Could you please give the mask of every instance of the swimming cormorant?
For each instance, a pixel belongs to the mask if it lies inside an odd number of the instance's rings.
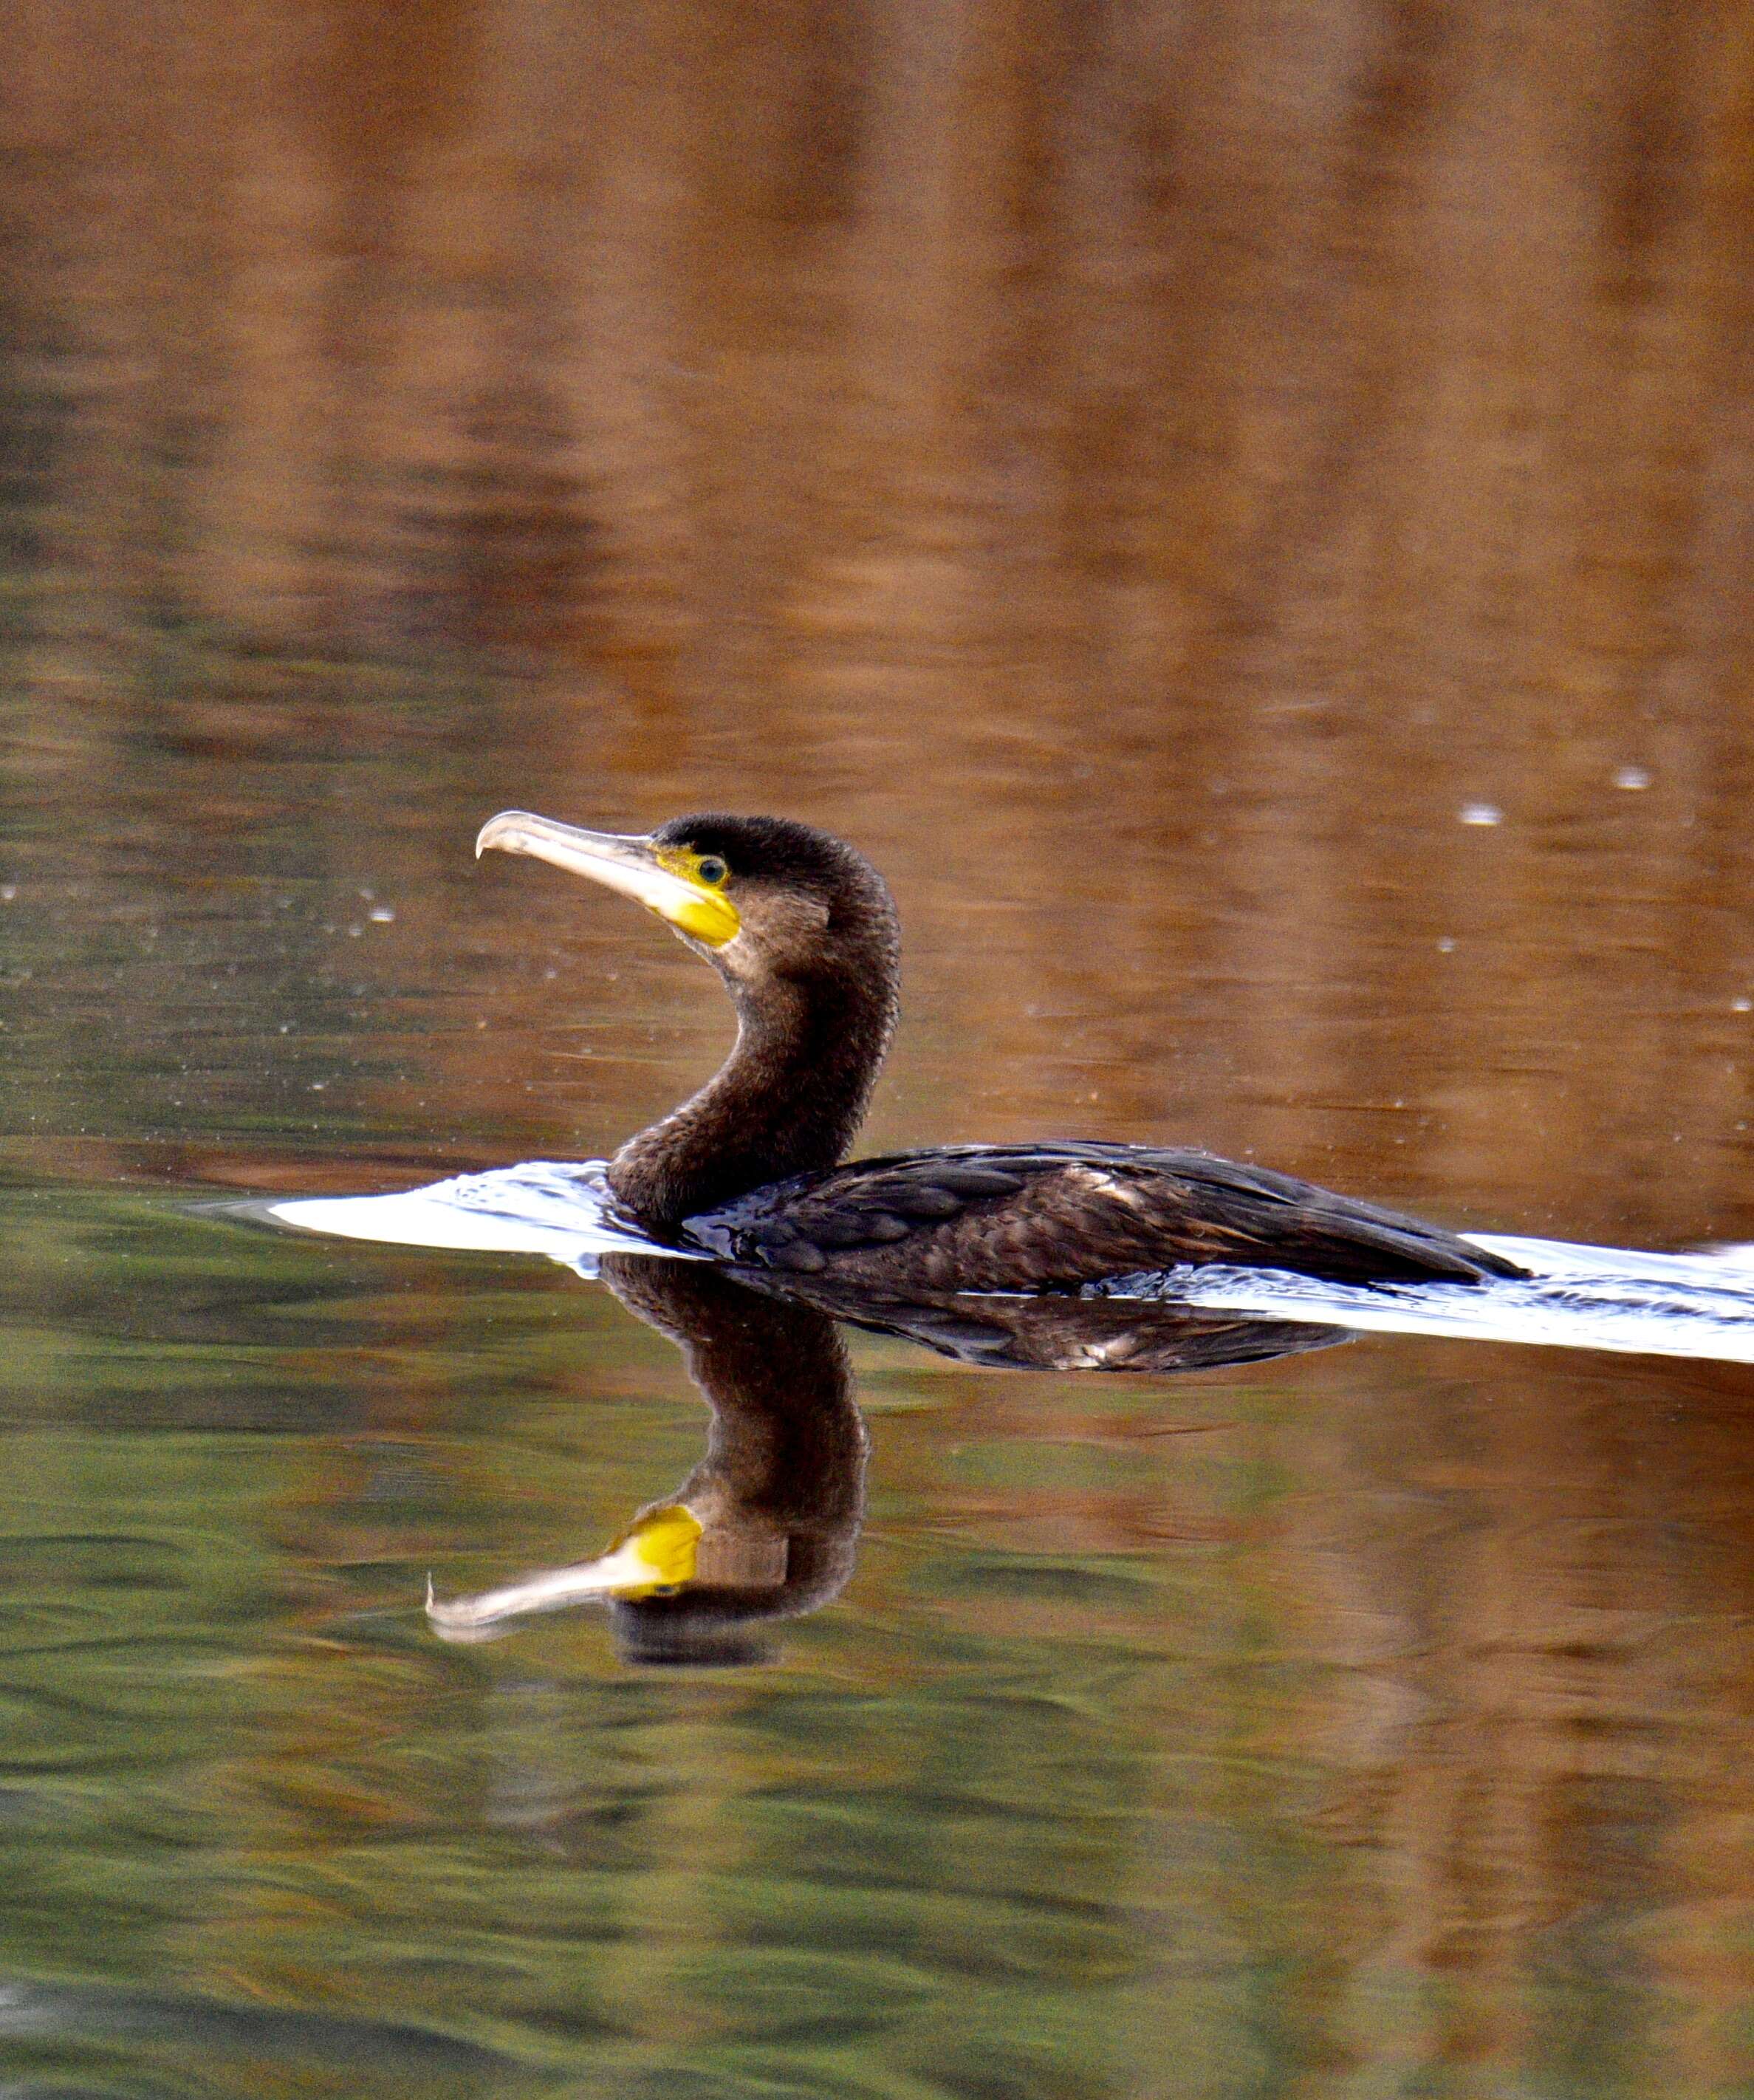
[[[900,933],[890,893],[872,865],[849,845],[795,820],[712,814],[673,818],[646,837],[596,834],[522,811],[504,811],[484,825],[476,845],[540,858],[637,899],[661,917],[721,976],[738,1013],[738,1037],[723,1068],[699,1093],[619,1148],[606,1170],[616,1200],[630,1217],[659,1240],[708,1253],[737,1268],[907,1297],[925,1291],[1063,1291],[1191,1264],[1269,1268],[1347,1283],[1478,1281],[1523,1273],[1499,1255],[1423,1222],[1279,1174],[1188,1149],[1091,1142],[948,1146],[841,1164],[862,1117],[897,1020]]]

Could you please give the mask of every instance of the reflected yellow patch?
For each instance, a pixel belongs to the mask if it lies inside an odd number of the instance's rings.
[[[703,1526],[698,1518],[684,1505],[672,1505],[650,1513],[615,1541],[602,1564],[614,1565],[616,1577],[612,1594],[624,1599],[637,1599],[660,1590],[681,1587],[694,1578]]]

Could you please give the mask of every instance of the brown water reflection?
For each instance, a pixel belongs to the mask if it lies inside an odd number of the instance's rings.
[[[1624,5],[1232,8],[628,4],[125,7],[15,7],[0,126],[0,677],[8,813],[0,854],[0,1127],[11,1197],[4,1537],[18,1560],[5,1665],[8,1967],[64,1995],[1,2027],[25,2078],[189,2081],[175,1994],[438,2028],[508,2056],[421,2068],[403,2031],[344,2061],[240,2025],[220,2051],[239,2091],[577,2089],[1014,2093],[1734,2094],[1749,2085],[1751,1515],[1743,1373],[1385,1342],[1164,1387],[963,1371],[862,1342],[875,1431],[866,1558],[776,1673],[661,1690],[555,1632],[460,1660],[416,1626],[426,1568],[469,1581],[562,1560],[694,1462],[677,1368],[578,1284],[519,1267],[275,1243],[183,1215],[139,1185],[354,1189],[515,1157],[602,1152],[711,1065],[724,1017],[687,957],[604,901],[469,863],[475,827],[509,803],[622,828],[703,804],[782,808],[857,836],[894,880],[909,936],[906,1017],[870,1144],[1048,1134],[1203,1141],[1460,1223],[1664,1245],[1754,1234],[1749,1131],[1754,38],[1745,11]]]
[[[1738,17],[1590,7],[1549,19],[1492,7],[1461,21],[1351,6],[1281,15],[785,7],[712,24],[667,5],[595,10],[588,24],[511,4],[405,13],[358,5],[231,16],[85,7],[23,16],[3,172],[15,529],[35,558],[14,600],[26,735],[74,806],[127,773],[141,733],[201,755],[201,806],[245,757],[311,739],[384,768],[368,805],[376,818],[431,747],[399,745],[384,718],[411,707],[478,774],[463,820],[532,786],[578,817],[634,823],[705,799],[785,806],[857,833],[898,879],[933,1049],[906,1118],[913,1133],[1180,1127],[1375,1187],[1452,1185],[1465,1205],[1623,1237],[1754,1229],[1744,1207],[1747,722],[1750,47]],[[443,728],[357,663],[419,651],[457,696]],[[408,842],[424,880],[449,863],[466,820]],[[1457,827],[1470,800],[1505,812],[1496,830]],[[519,907],[573,923],[574,899]]]

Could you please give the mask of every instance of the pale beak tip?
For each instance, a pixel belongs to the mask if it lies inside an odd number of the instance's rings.
[[[488,819],[478,833],[474,844],[474,857],[478,860],[487,849],[500,843],[509,827],[509,823],[519,813],[513,811],[501,811]]]

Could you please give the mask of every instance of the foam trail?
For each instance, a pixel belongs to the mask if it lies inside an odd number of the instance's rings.
[[[1470,1241],[1529,1270],[1526,1280],[1493,1280],[1475,1286],[1441,1283],[1349,1286],[1269,1271],[1209,1267],[1117,1279],[1100,1295],[1143,1298],[1373,1331],[1754,1363],[1754,1246],[1734,1246],[1681,1254],[1664,1254],[1490,1234],[1467,1234]]]
[[[668,1252],[616,1217],[602,1162],[561,1162],[539,1161],[450,1180],[398,1193],[360,1197],[288,1199],[262,1205],[260,1214],[299,1229],[383,1243],[451,1250],[542,1255],[593,1276],[599,1255],[618,1251]]]

